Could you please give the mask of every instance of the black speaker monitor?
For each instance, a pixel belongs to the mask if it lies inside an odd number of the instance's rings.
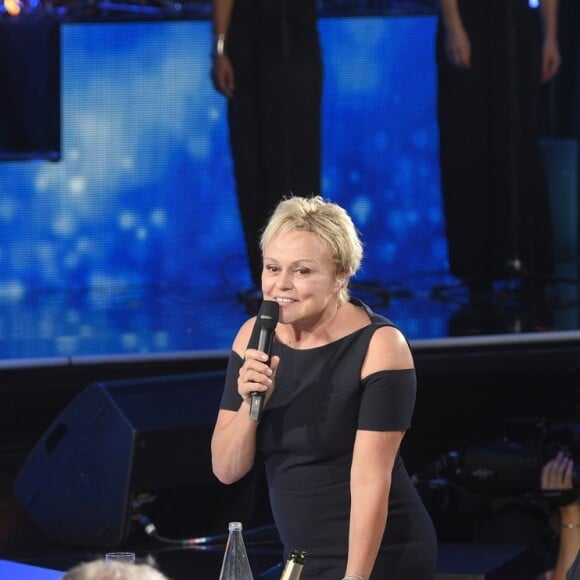
[[[224,383],[224,372],[208,372],[195,374],[113,381],[93,384],[84,389],[61,413],[38,441],[16,478],[14,490],[16,498],[43,533],[54,540],[68,543],[107,546],[117,545],[126,539],[131,521],[133,501],[137,494],[152,492],[189,484],[204,484],[216,481],[211,472],[210,440]]]

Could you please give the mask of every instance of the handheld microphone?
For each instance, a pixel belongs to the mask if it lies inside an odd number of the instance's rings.
[[[274,333],[278,321],[279,313],[279,306],[277,302],[273,301],[263,301],[256,319],[256,324],[249,346],[265,353],[270,357]],[[265,396],[263,392],[255,392],[251,392],[250,413],[250,417],[255,421],[260,421],[265,401]],[[256,336],[256,327],[258,331]],[[257,344],[253,344],[257,341]]]

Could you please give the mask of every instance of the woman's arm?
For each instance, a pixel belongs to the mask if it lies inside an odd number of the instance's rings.
[[[559,550],[556,565],[554,571],[553,580],[565,580],[567,572],[572,566],[580,550],[580,503],[577,501],[572,504],[560,508],[561,530],[560,535]]]
[[[213,432],[211,446],[213,474],[223,483],[230,484],[236,482],[249,472],[253,466],[256,450],[256,434],[259,423],[253,420],[249,415],[251,395],[253,391],[264,391],[266,403],[273,391],[275,374],[279,361],[279,357],[272,357],[268,366],[268,355],[255,349],[246,349],[251,334],[255,318],[245,323],[240,330],[233,344],[233,349],[244,361],[239,371],[237,379],[238,392],[242,400],[240,406],[236,411],[224,409],[220,409]]]
[[[249,417],[249,405],[244,401],[238,411],[220,410],[218,416],[211,441],[212,467],[213,473],[222,483],[229,484],[235,483],[250,471],[254,463],[256,434],[258,424]]]
[[[225,96],[229,98],[233,97],[235,85],[235,80],[234,71],[230,60],[226,52],[227,39],[234,5],[234,0],[212,0],[212,16],[214,40],[214,44],[212,52],[212,78],[216,89]]]
[[[561,63],[561,58],[558,41],[558,0],[541,0],[540,5],[540,10],[543,27],[542,64],[541,77],[542,83],[552,79],[558,71]]]
[[[366,580],[370,578],[387,523],[388,505],[391,483],[391,476],[395,458],[403,436],[402,432],[359,431],[356,436],[351,473],[351,505],[348,560],[345,575],[356,574]]]
[[[348,557],[346,575],[355,574],[366,580],[370,577],[387,524],[388,506],[393,466],[405,431],[370,431],[361,429],[357,431],[354,447],[350,478],[351,504]],[[387,326],[377,329],[371,340],[361,373],[361,379],[379,371],[409,369],[413,368],[413,359],[407,341],[397,329]]]
[[[227,38],[227,36],[229,29],[231,17],[233,10],[234,0],[212,0],[212,14],[213,30],[215,38],[221,35]]]
[[[445,33],[445,50],[448,60],[455,66],[461,69],[467,69],[471,67],[471,43],[460,14],[457,0],[440,0],[440,8],[441,20]]]
[[[580,549],[580,504],[578,500],[559,508],[561,524],[559,550],[555,568],[551,580],[565,580],[567,571],[570,569],[576,558]],[[556,457],[544,465],[541,475],[541,489],[546,490],[573,490],[573,480],[574,462],[561,451]]]

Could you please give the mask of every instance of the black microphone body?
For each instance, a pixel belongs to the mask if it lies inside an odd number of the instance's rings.
[[[271,301],[264,301],[261,306],[256,321],[256,326],[258,330],[257,345],[252,344],[255,342],[255,331],[249,346],[267,354],[270,358],[275,329],[278,321],[279,311],[279,306],[277,302]],[[255,421],[259,421],[261,418],[265,400],[265,395],[263,392],[255,391],[251,392],[250,411],[250,417]]]

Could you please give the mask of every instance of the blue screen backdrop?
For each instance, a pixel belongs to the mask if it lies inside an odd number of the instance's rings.
[[[62,26],[62,160],[0,163],[0,354],[2,358],[228,347],[233,333],[230,327],[221,331],[209,320],[210,334],[183,322],[183,310],[192,287],[216,301],[250,285],[229,150],[224,99],[213,90],[209,76],[210,24],[206,21],[68,24]],[[323,113],[323,195],[343,204],[353,215],[367,248],[361,279],[380,284],[421,285],[423,276],[448,270],[439,184],[433,48],[434,16],[403,17],[322,18],[319,23],[325,70]],[[183,303],[166,304],[154,315],[164,322],[151,323],[152,312],[138,306],[145,292],[182,292]],[[442,330],[421,329],[423,337]],[[219,316],[232,316],[223,305]]]

